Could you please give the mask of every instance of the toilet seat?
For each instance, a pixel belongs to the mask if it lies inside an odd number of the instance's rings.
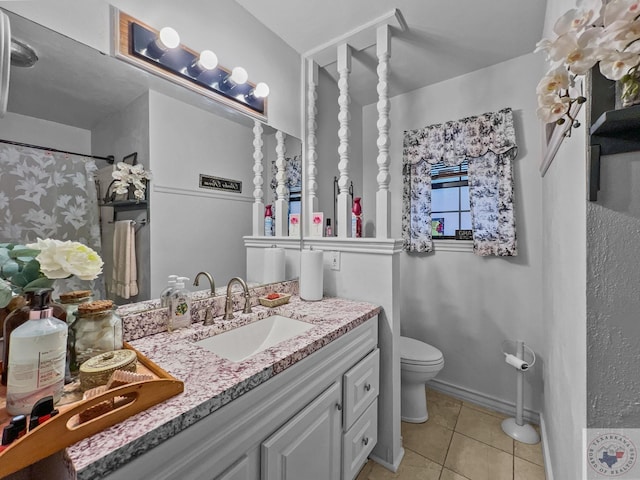
[[[437,365],[444,362],[443,354],[440,350],[433,346],[415,339],[401,336],[400,339],[400,349],[401,363],[407,365],[421,365],[425,366],[430,365]]]

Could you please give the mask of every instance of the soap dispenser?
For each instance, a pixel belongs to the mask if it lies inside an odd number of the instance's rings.
[[[30,312],[33,306],[34,292],[30,291],[23,294],[26,301],[21,307],[17,308],[10,313],[5,320],[3,327],[4,348],[2,362],[2,373],[0,381],[3,385],[7,385],[9,358],[9,349],[11,341],[11,335],[14,330],[29,320]],[[49,304],[53,311],[52,316],[66,323],[67,319],[67,312],[66,308],[59,304],[53,302]]]
[[[189,282],[189,278],[185,277],[179,277],[176,282],[176,286],[169,298],[169,310],[168,328],[169,332],[190,326],[191,322],[191,300],[190,293],[184,286]]]
[[[178,277],[177,275],[168,275],[167,287],[160,293],[160,299],[161,307],[165,307],[165,308],[169,306],[169,302],[170,296],[173,290],[175,290],[176,284]]]
[[[52,395],[55,403],[60,400],[64,386],[68,328],[67,323],[54,317],[52,308],[50,304],[51,288],[34,290],[28,320],[13,331],[10,336],[6,406],[7,412],[12,415],[28,414],[36,402],[41,398]]]

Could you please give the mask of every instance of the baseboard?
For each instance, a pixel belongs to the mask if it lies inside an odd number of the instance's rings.
[[[446,394],[481,406],[510,416],[515,416],[516,412],[516,408],[515,404],[470,389],[445,382],[436,378],[428,382],[427,386]],[[540,420],[540,416],[538,412],[525,408],[523,411],[523,418],[527,423],[539,424]]]
[[[400,464],[404,456],[405,450],[401,447],[400,451],[396,458],[394,463],[392,464],[382,459],[374,454],[370,454],[369,458],[380,465],[394,473],[398,471]]]
[[[549,446],[547,439],[548,439],[546,428],[546,424],[544,419],[544,415],[542,413],[539,415],[540,419],[540,426],[542,446],[542,449],[546,479],[547,480],[554,480],[551,457]]]

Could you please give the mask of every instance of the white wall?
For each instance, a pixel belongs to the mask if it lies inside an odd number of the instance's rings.
[[[85,154],[91,154],[91,132],[87,130],[13,113],[7,112],[4,117],[0,119],[0,139],[8,140]]]
[[[549,480],[580,478],[582,470],[582,430],[586,425],[586,291],[586,184],[585,127],[573,130],[572,136],[564,141],[542,182],[543,221],[541,225],[543,233],[543,283],[544,381],[544,399],[542,412],[546,431],[546,467]],[[552,28],[558,18],[566,11],[575,6],[574,0],[558,0],[547,3],[544,37],[553,37]],[[544,63],[536,77],[540,78],[548,67]],[[580,121],[584,126],[584,108],[580,115]]]
[[[270,87],[268,103],[268,123],[276,128],[300,137],[300,57],[294,50],[257,20],[233,0],[175,2],[167,0],[151,2],[142,2],[135,0],[94,0],[90,2],[79,0],[64,0],[44,1],[0,1],[1,6],[104,52],[110,52],[109,13],[109,4],[158,29],[169,24],[179,32],[183,44],[194,50],[211,49],[215,51],[222,66],[230,68],[240,65],[246,68],[251,82],[265,81]]]
[[[102,120],[92,131],[92,153],[102,156],[114,155],[116,163],[122,161],[125,156],[135,152],[137,156],[136,161],[147,169],[149,165],[149,95],[145,93],[118,112]],[[117,220],[133,220],[137,222],[135,229],[136,233],[135,250],[136,248],[138,295],[126,300],[112,295],[108,296],[118,304],[131,303],[150,298],[149,237],[149,229],[142,224],[147,218],[146,207],[139,210],[121,211],[117,213]],[[111,285],[113,263],[113,250],[114,216],[113,207],[101,207],[101,226],[103,245],[104,275],[108,293]],[[111,174],[115,167],[110,165],[101,169],[98,174],[100,181],[102,199],[106,195],[109,186],[113,180]]]
[[[156,299],[165,285],[167,275],[174,274],[186,276],[193,280],[198,271],[205,270],[212,274],[218,286],[225,285],[232,276],[244,276],[246,269],[246,259],[241,237],[251,234],[252,192],[253,135],[252,130],[155,92],[149,94],[150,116],[150,166],[153,173],[150,220],[151,242],[151,297]],[[199,174],[209,175],[242,181],[243,189],[241,194],[198,188]]]
[[[515,404],[515,371],[504,363],[501,344],[506,339],[521,339],[538,352],[543,348],[541,278],[542,274],[541,223],[541,183],[538,167],[540,154],[539,125],[535,115],[535,90],[540,68],[540,60],[530,54],[460,77],[395,97],[391,101],[391,146],[392,237],[401,237],[402,165],[403,131],[509,107],[513,108],[519,156],[514,160],[516,217],[519,255],[513,258],[482,258],[467,252],[436,251],[432,254],[401,254],[400,328],[404,334],[432,344],[443,351],[445,364],[438,381],[493,400]],[[377,112],[374,104],[364,107],[364,163],[365,204],[374,203],[377,171],[376,156]],[[526,375],[525,407],[537,412],[541,408],[542,369],[536,366]],[[375,208],[365,209],[366,226],[375,218]]]
[[[581,128],[573,131],[571,138],[565,140],[543,180],[543,211],[544,221],[541,226],[543,233],[543,319],[542,330],[544,334],[544,396],[543,413],[548,442],[547,449],[551,454],[551,466],[555,479],[578,478],[582,467],[582,430],[585,426],[586,412],[586,353],[585,349],[586,329],[585,319],[586,311],[585,283],[586,279],[586,243],[585,202],[586,194],[584,150],[585,130]]]

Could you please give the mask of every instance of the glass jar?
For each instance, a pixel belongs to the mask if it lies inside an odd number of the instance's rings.
[[[123,327],[121,318],[116,314],[112,300],[98,300],[78,305],[76,319],[70,327],[69,334],[70,369],[72,374],[76,374],[81,364],[90,358],[103,353],[123,349]]]
[[[70,326],[75,321],[78,305],[93,301],[93,294],[91,290],[77,290],[59,294],[59,303],[67,310],[67,322]]]

